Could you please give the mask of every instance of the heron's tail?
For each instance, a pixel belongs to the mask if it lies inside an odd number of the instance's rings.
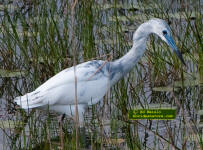
[[[45,96],[41,95],[42,94],[38,91],[34,91],[30,93],[27,93],[23,96],[16,97],[14,100],[20,107],[21,105],[21,108],[26,109],[39,107],[44,105],[43,100],[44,98],[43,97]]]

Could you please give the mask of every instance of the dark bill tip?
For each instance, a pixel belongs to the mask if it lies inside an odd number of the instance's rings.
[[[175,52],[178,57],[184,65],[185,67],[186,65],[186,64],[181,53],[179,52],[181,51],[175,50]]]

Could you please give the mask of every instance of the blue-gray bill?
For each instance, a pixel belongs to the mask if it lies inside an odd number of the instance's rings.
[[[181,53],[180,52],[177,48],[175,43],[172,37],[170,36],[167,35],[169,34],[166,34],[164,35],[168,43],[168,44],[176,54],[182,63],[186,66],[186,64]]]
[[[186,64],[184,60],[182,55],[179,50],[174,50],[176,54],[183,64],[186,66]]]

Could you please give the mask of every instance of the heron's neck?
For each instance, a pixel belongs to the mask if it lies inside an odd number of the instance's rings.
[[[143,55],[146,49],[146,42],[147,38],[150,33],[150,26],[146,23],[144,23],[137,29],[133,36],[133,45],[129,52],[125,55],[119,59],[113,62],[112,61],[111,74],[111,80],[112,84],[116,83],[116,82],[133,68]]]

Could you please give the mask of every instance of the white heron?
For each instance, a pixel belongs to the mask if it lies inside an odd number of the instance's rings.
[[[117,82],[126,74],[133,68],[143,55],[146,49],[146,44],[147,38],[149,34],[153,33],[157,35],[164,41],[168,44],[177,55],[183,64],[186,65],[181,54],[178,50],[174,41],[172,37],[171,31],[169,27],[165,21],[160,19],[155,18],[148,21],[140,25],[133,35],[133,45],[129,52],[125,55],[119,59],[112,62],[109,62],[101,60],[94,60],[82,63],[76,66],[76,71],[74,74],[74,67],[68,68],[60,72],[48,80],[32,92],[28,93],[23,96],[16,97],[14,101],[24,109],[41,108],[48,106],[50,110],[53,110],[57,112],[71,116],[75,114],[75,74],[77,78],[77,94],[78,108],[79,120],[82,121],[85,108],[89,105],[95,104],[102,99],[106,92]]]

